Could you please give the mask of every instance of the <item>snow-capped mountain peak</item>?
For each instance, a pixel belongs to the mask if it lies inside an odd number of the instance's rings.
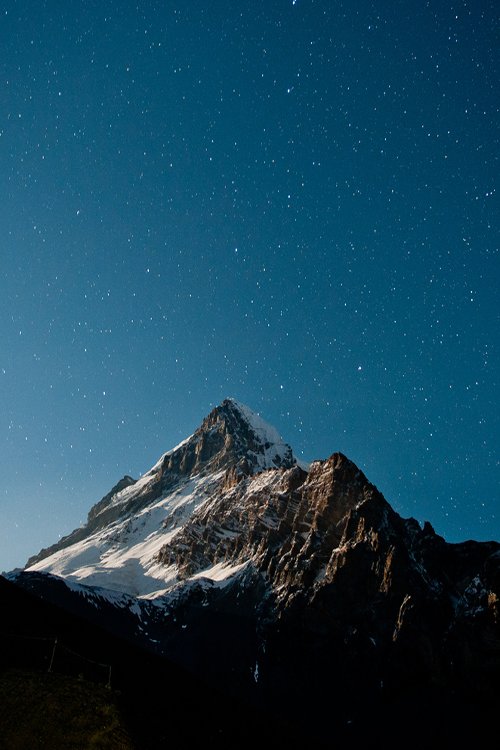
[[[289,468],[297,462],[290,446],[283,441],[276,429],[264,421],[261,417],[246,406],[231,398],[227,398],[210,412],[196,431],[174,448],[165,452],[144,477],[172,476],[194,476],[224,469],[237,468],[240,473],[251,474],[270,468]]]
[[[269,468],[288,468],[296,463],[291,447],[285,443],[275,428],[266,422],[248,407],[232,398],[227,398],[207,416],[200,427],[192,436],[199,439],[210,436],[214,441],[214,448],[224,441],[223,455],[214,456],[217,464],[226,463],[233,465],[241,460],[247,463],[246,468],[249,473],[254,473]]]
[[[177,569],[161,564],[158,554],[182,528],[189,518],[203,506],[214,501],[227,488],[244,477],[252,477],[268,469],[288,469],[297,464],[291,448],[284,442],[275,429],[245,405],[228,398],[212,410],[195,432],[174,448],[163,454],[153,467],[137,480],[125,475],[90,511],[86,524],[28,561],[27,569],[50,572],[73,581],[119,590],[138,596],[149,596],[162,593],[177,580]],[[224,572],[217,570],[219,580]]]

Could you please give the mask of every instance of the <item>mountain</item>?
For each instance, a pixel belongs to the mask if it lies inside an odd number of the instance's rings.
[[[26,571],[10,575],[16,583],[191,670],[217,688],[229,690],[250,705],[268,709],[288,726],[292,722],[315,741],[324,742],[333,731],[337,737],[397,744],[398,733],[405,732],[405,743],[429,741],[428,733],[443,745],[468,738],[477,743],[500,698],[500,544],[494,542],[449,544],[427,524],[400,517],[361,471],[341,453],[301,466],[274,429],[246,407],[229,398],[210,413],[193,435],[165,455],[138,481],[126,476],[89,512],[87,524],[30,560]]]
[[[27,570],[50,572],[69,580],[119,591],[137,596],[159,596],[178,580],[177,570],[161,563],[159,554],[189,518],[231,485],[244,477],[252,477],[269,469],[287,469],[298,464],[290,447],[282,441],[276,430],[245,406],[232,399],[227,399],[207,416],[195,433],[171,450],[162,455],[155,465],[137,481],[126,475],[90,510],[86,524],[28,561]],[[224,575],[217,570],[216,577]]]

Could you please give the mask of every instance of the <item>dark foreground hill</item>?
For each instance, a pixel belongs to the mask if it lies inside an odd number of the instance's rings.
[[[144,750],[172,747],[181,742],[191,747],[201,743],[207,747],[234,747],[234,739],[244,726],[245,737],[255,740],[265,731],[270,738],[291,736],[292,730],[274,723],[270,714],[240,704],[228,694],[215,690],[176,665],[151,654],[100,628],[34,596],[0,576],[0,749],[5,750],[61,750],[95,748],[106,750]],[[49,669],[56,639],[57,643],[51,669]],[[111,685],[107,684],[111,666]]]

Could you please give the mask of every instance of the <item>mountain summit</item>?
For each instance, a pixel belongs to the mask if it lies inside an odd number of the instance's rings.
[[[268,468],[289,468],[296,463],[292,450],[281,438],[275,428],[266,423],[261,417],[246,406],[233,399],[228,398],[210,412],[193,435],[163,457],[165,466],[169,471],[174,470],[192,475],[221,469],[235,468],[243,474],[255,473]]]
[[[225,485],[270,469],[289,469],[298,463],[290,446],[284,442],[276,430],[248,407],[231,398],[227,398],[210,412],[196,431],[177,446],[163,454],[153,467],[138,480],[125,476],[89,511],[87,523],[28,561],[27,569],[43,570],[75,580],[138,595],[148,594],[164,590],[157,581],[171,580],[171,575],[157,565],[156,553],[192,513],[206,502],[210,493]]]
[[[222,688],[229,686],[246,700],[258,701],[324,739],[330,736],[332,709],[339,732],[358,722],[362,737],[368,712],[380,726],[380,746],[385,746],[389,705],[403,730],[411,723],[416,704],[432,732],[448,711],[461,711],[472,701],[486,715],[500,693],[500,544],[495,542],[448,544],[429,524],[401,518],[353,462],[339,451],[306,467],[300,465],[276,431],[247,407],[230,398],[212,410],[192,435],[164,455],[138,481],[126,475],[90,511],[85,525],[29,561],[26,571],[10,576],[17,583],[95,621],[108,623],[109,627],[182,664]],[[302,707],[302,719],[296,715],[295,706]],[[314,714],[315,728],[306,720]]]

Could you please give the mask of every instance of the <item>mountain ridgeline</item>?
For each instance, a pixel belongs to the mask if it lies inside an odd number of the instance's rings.
[[[9,575],[13,582],[89,621],[99,623],[160,657],[171,659],[220,690],[228,690],[250,706],[270,708],[278,721],[323,744],[334,731],[339,738],[396,744],[401,732],[406,732],[406,745],[476,741],[494,713],[500,696],[500,544],[494,542],[449,544],[428,525],[401,518],[358,468],[340,452],[308,466],[299,463],[277,432],[246,406],[226,398],[188,439],[166,453],[138,481],[126,476],[89,512],[87,524],[29,560],[26,570]]]

